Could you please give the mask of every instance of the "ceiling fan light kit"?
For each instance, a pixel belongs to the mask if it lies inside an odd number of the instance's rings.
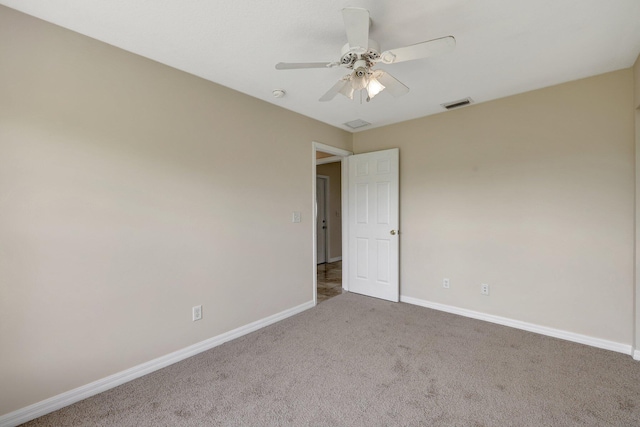
[[[376,41],[369,39],[370,16],[366,9],[356,8],[344,8],[342,12],[348,41],[342,48],[340,62],[292,63],[276,63],[276,70],[315,68],[326,68],[343,67],[353,71],[343,77],[318,100],[323,101],[330,101],[339,93],[352,100],[355,91],[366,90],[367,94],[367,102],[374,98],[377,94],[386,89],[392,96],[399,97],[409,92],[409,88],[385,71],[371,69],[377,63],[391,64],[425,58],[449,52],[455,48],[455,38],[451,36],[440,38],[386,51],[380,53],[380,47]]]

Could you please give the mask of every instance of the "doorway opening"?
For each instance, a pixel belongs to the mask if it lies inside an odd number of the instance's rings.
[[[323,302],[349,289],[345,279],[346,258],[345,260],[346,244],[344,234],[344,221],[346,209],[345,179],[346,167],[343,161],[352,153],[319,143],[313,142],[313,198],[315,218],[314,225],[314,254],[313,265],[314,269],[313,294],[315,303]]]
[[[331,160],[317,160],[318,152],[332,154],[341,163],[341,223],[342,290],[396,302],[400,301],[399,250],[399,148],[394,148],[354,155],[348,151],[314,142],[312,152],[312,212],[317,213],[316,187],[317,183],[317,161],[330,164]],[[318,238],[317,233],[318,223],[312,220],[313,258],[313,287],[314,305],[318,302],[317,292]]]
[[[337,262],[318,264],[317,267],[317,303],[320,303],[338,295],[342,294],[343,290],[342,285],[342,261],[335,261]]]

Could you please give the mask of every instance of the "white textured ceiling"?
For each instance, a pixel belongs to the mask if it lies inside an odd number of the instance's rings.
[[[2,4],[83,34],[335,126],[349,130],[343,123],[360,118],[373,124],[366,129],[442,112],[440,104],[468,97],[481,102],[632,66],[640,50],[640,0],[351,0],[273,0],[0,0]],[[341,12],[346,5],[369,9],[372,19],[371,38],[379,42],[382,51],[449,35],[456,37],[457,45],[453,53],[433,58],[376,67],[387,71],[410,88],[410,93],[397,99],[383,92],[370,102],[351,101],[339,94],[332,102],[318,102],[319,98],[346,72],[343,68],[275,71],[276,62],[310,62],[337,61],[346,38]],[[286,96],[277,100],[271,95],[274,89],[286,89]]]

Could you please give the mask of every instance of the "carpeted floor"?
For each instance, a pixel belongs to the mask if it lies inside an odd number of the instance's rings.
[[[388,302],[347,293],[333,298],[308,311],[111,390],[30,422],[28,426],[376,426],[640,426],[640,364],[628,356],[407,304]]]

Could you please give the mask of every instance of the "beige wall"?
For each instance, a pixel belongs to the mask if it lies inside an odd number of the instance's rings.
[[[342,256],[342,241],[341,224],[342,220],[341,215],[341,162],[335,162],[317,166],[317,175],[329,176],[329,197],[327,211],[327,216],[330,234],[329,235],[329,246],[328,251],[330,260]]]
[[[319,159],[325,158],[332,157],[335,155],[328,153],[327,153],[320,151],[316,151],[316,158]]]
[[[0,415],[12,411],[298,305],[313,300],[311,159],[313,141],[351,150],[351,134],[0,6],[0,287]],[[191,306],[203,304],[203,321],[191,322]],[[291,223],[291,212],[302,211],[302,224]]]
[[[632,70],[627,69],[353,135],[355,153],[399,147],[401,174],[401,295],[505,317],[630,345],[632,341],[633,307],[634,193],[633,86]],[[480,295],[480,283],[489,283],[491,292],[489,297]],[[442,278],[451,278],[451,289],[442,289]]]

